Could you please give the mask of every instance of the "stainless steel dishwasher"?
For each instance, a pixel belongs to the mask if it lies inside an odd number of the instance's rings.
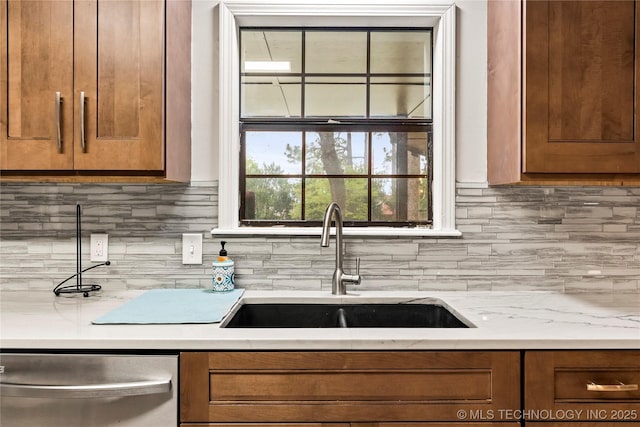
[[[177,399],[178,376],[178,355],[173,355],[19,354],[0,354],[0,427],[81,427],[133,426],[139,427],[156,426],[178,427],[178,409]]]

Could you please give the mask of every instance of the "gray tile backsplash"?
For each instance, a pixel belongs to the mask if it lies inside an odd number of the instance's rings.
[[[640,188],[598,187],[526,187],[466,188],[461,186],[457,191],[457,226],[463,233],[463,238],[346,238],[346,269],[353,269],[355,256],[361,257],[362,289],[385,290],[549,290],[565,292],[638,292],[640,275],[640,219],[638,211]],[[98,282],[108,289],[207,287],[211,282],[210,265],[219,248],[218,238],[212,238],[209,232],[217,223],[217,187],[214,182],[195,185],[75,184],[26,184],[4,183],[0,186],[0,287],[4,289],[49,289],[75,271],[75,204],[83,206],[83,266],[89,266],[89,236],[92,232],[109,234],[110,267],[95,269],[83,276],[86,283]],[[239,287],[254,289],[288,289],[329,290],[334,261],[334,247],[320,248],[319,238],[227,237],[227,250],[236,263],[236,282]],[[204,234],[204,265],[181,265],[182,236],[184,232]]]

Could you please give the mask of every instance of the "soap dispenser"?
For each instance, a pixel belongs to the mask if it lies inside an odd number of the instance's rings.
[[[214,292],[224,292],[234,290],[234,261],[229,258],[225,247],[226,241],[221,241],[221,249],[219,252],[219,256],[212,262],[213,278],[212,280]]]

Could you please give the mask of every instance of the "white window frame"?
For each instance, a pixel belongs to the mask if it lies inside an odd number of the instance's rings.
[[[356,0],[326,0],[305,4],[303,0],[221,0],[218,6],[219,18],[219,108],[220,114],[219,141],[218,226],[210,232],[214,235],[284,235],[289,236],[320,235],[320,227],[239,227],[239,155],[240,145],[239,122],[239,65],[238,30],[240,26],[290,25],[341,26],[434,26],[433,76],[432,80],[433,102],[433,180],[432,184],[433,224],[432,228],[364,227],[345,227],[344,235],[373,236],[461,236],[455,225],[455,4],[435,3],[431,0],[383,0],[365,2]]]

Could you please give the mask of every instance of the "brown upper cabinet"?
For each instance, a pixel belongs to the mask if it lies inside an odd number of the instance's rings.
[[[19,175],[40,177],[46,175],[114,178],[120,176],[141,176],[159,180],[190,181],[190,57],[191,1],[137,0],[111,1],[102,0],[62,1],[4,0],[0,6],[0,54],[2,61],[0,68],[0,164],[4,178]]]
[[[575,181],[607,184],[640,183],[640,143],[637,108],[640,104],[638,85],[640,81],[640,14],[638,1],[525,1],[488,1],[488,178],[490,184],[502,184],[528,181],[542,183]]]

